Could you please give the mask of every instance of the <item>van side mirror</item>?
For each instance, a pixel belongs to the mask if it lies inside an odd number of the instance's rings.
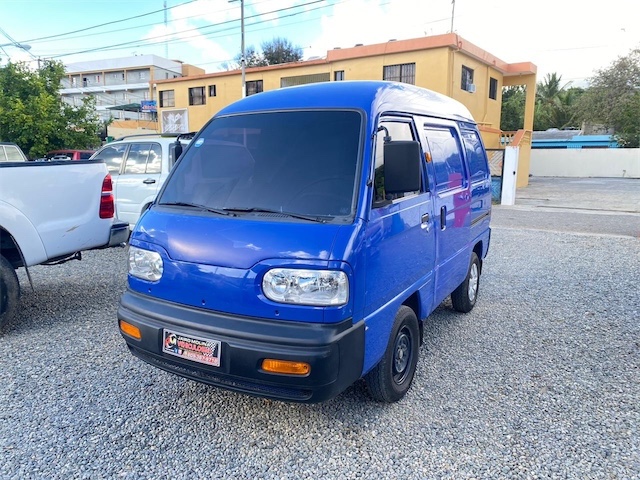
[[[387,193],[402,193],[406,192],[419,191],[421,187],[421,155],[419,142],[413,141],[394,141],[384,144],[384,188]]]

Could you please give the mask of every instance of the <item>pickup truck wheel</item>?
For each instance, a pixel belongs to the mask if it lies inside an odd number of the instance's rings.
[[[387,349],[380,362],[366,375],[365,379],[371,396],[377,401],[390,403],[400,400],[406,393],[410,387],[416,370],[419,350],[419,325],[414,311],[407,306],[402,305],[397,313]]]
[[[17,275],[11,264],[2,256],[0,256],[0,329],[5,326],[13,315],[18,305],[20,289]]]
[[[472,310],[476,302],[479,288],[480,269],[480,265],[478,257],[476,253],[472,252],[471,260],[466,278],[456,289],[451,295],[452,304],[454,309],[463,313],[467,313]]]

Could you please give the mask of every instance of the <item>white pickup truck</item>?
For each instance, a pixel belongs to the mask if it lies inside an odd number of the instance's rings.
[[[18,305],[20,289],[16,269],[24,267],[31,283],[28,267],[41,264],[52,264],[80,258],[82,251],[119,245],[127,241],[129,233],[128,223],[116,221],[111,177],[104,162],[88,161],[21,162],[0,162],[0,328],[9,320]]]

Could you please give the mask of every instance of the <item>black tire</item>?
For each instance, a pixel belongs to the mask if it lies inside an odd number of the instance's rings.
[[[410,388],[416,369],[418,359],[420,342],[419,337],[419,327],[416,315],[412,309],[403,305],[396,315],[387,348],[381,360],[365,377],[369,392],[374,400],[389,403],[396,402],[402,398]]]
[[[14,268],[3,256],[0,256],[0,329],[4,327],[13,316],[17,308],[19,301],[20,290],[18,278]]]
[[[471,311],[475,305],[479,291],[480,269],[480,264],[479,259],[476,253],[472,252],[470,263],[467,275],[465,279],[456,289],[451,295],[452,304],[454,309],[463,313],[467,313]]]

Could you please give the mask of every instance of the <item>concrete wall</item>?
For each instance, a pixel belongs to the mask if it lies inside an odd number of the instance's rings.
[[[530,172],[533,176],[550,177],[599,177],[640,178],[640,149],[535,149],[531,149]]]

